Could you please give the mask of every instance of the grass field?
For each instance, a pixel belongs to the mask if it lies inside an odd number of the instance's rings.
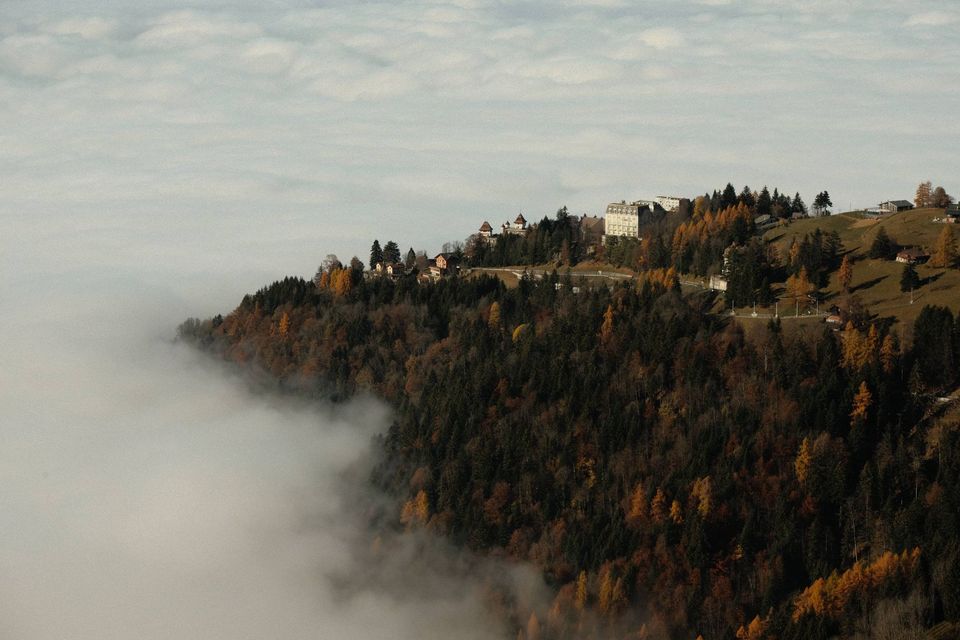
[[[943,215],[941,209],[919,209],[895,214],[883,219],[868,219],[856,213],[848,213],[827,217],[806,219],[767,232],[764,237],[776,246],[782,257],[787,255],[791,241],[819,228],[825,232],[836,231],[854,262],[851,292],[859,297],[873,313],[880,317],[893,317],[896,321],[910,325],[925,304],[945,305],[955,312],[960,310],[960,269],[942,269],[921,265],[916,267],[922,283],[913,295],[913,305],[909,293],[902,293],[899,286],[904,265],[891,260],[868,259],[867,253],[879,229],[883,227],[891,238],[903,247],[916,246],[931,251],[945,225],[932,222],[933,218]],[[827,306],[833,304],[842,294],[835,271],[825,292]],[[955,235],[960,239],[960,232],[954,230]]]

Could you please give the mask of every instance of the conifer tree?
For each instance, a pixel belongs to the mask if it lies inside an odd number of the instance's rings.
[[[583,570],[579,573],[576,585],[575,601],[575,605],[578,610],[583,610],[586,604],[588,596],[587,583],[587,576],[586,571]]]
[[[375,269],[377,264],[384,261],[384,254],[379,242],[376,238],[371,247],[369,263],[371,271]]]
[[[901,292],[905,292],[912,291],[918,288],[920,284],[920,278],[913,264],[905,264],[902,273],[900,281],[900,288]]]
[[[499,330],[501,321],[500,305],[496,300],[490,304],[488,318],[488,326],[494,330]]]
[[[805,485],[812,460],[809,439],[805,437],[802,442],[794,463],[794,467],[798,480],[801,485]]]
[[[652,519],[658,524],[663,523],[667,515],[666,497],[662,489],[663,488],[658,488],[650,504],[650,514]]]
[[[861,383],[853,402],[853,408],[850,415],[851,421],[851,426],[855,426],[863,423],[866,419],[870,408],[872,404],[872,395],[865,381]]]
[[[679,525],[683,523],[683,519],[682,510],[681,506],[678,500],[674,499],[671,504],[670,511],[670,517],[674,524]]]
[[[915,195],[914,202],[915,208],[922,208],[929,207],[931,203],[932,191],[932,184],[930,180],[919,183]]]
[[[852,262],[849,257],[849,255],[844,255],[839,271],[838,277],[841,287],[845,292],[849,292],[850,285],[853,277],[853,271]]]
[[[884,227],[880,226],[869,250],[868,257],[875,259],[890,259],[895,255],[897,246],[896,242],[888,235]]]
[[[791,213],[805,216],[807,214],[807,210],[806,206],[798,191],[794,197],[792,201],[790,209]]]
[[[931,257],[930,262],[931,266],[943,268],[948,268],[953,267],[957,259],[957,244],[950,226],[945,224],[937,239],[934,251]]]
[[[389,240],[384,246],[382,251],[383,261],[389,264],[401,263],[401,255],[399,247],[396,242]]]

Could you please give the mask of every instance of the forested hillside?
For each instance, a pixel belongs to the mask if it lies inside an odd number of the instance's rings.
[[[960,372],[960,320],[945,308],[929,307],[920,312],[908,346],[881,325],[862,324],[809,337],[785,335],[774,322],[748,342],[738,325],[714,316],[679,294],[675,281],[658,270],[611,289],[575,289],[556,277],[507,289],[497,278],[449,278],[430,285],[412,279],[364,278],[359,270],[337,268],[316,283],[289,277],[245,298],[225,317],[183,323],[181,336],[230,361],[267,371],[278,386],[308,395],[345,398],[363,389],[374,392],[395,406],[396,419],[383,443],[386,461],[373,479],[397,496],[394,526],[428,528],[470,548],[531,562],[541,569],[557,595],[551,608],[532,612],[517,631],[521,637],[824,638],[922,629],[960,619],[960,426],[956,406],[936,399],[957,385]]]

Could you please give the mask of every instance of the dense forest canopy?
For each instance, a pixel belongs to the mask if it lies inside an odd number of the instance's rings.
[[[960,620],[960,434],[956,410],[935,400],[960,379],[960,319],[943,307],[928,307],[919,315],[909,346],[879,323],[848,324],[845,330],[787,335],[776,321],[748,340],[739,325],[707,312],[711,293],[683,298],[670,277],[649,277],[611,287],[575,289],[565,277],[525,278],[512,290],[491,276],[448,278],[426,285],[413,278],[365,277],[361,267],[336,264],[313,281],[289,277],[248,296],[227,316],[183,323],[181,336],[231,361],[267,371],[277,386],[308,395],[345,398],[361,390],[373,391],[394,405],[396,418],[383,442],[385,459],[374,480],[398,498],[393,526],[428,528],[470,548],[536,564],[557,594],[549,610],[524,612],[517,627],[523,637],[819,638],[864,635]],[[814,280],[837,256],[829,237],[806,237],[784,268]],[[738,219],[748,226],[742,201],[710,217],[736,237]],[[560,222],[550,230],[551,246],[565,242]],[[763,253],[745,237],[743,252]]]

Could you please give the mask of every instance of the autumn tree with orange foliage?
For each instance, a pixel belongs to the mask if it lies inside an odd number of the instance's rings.
[[[851,426],[854,428],[863,424],[866,420],[870,409],[872,405],[872,395],[865,381],[861,383],[857,393],[853,401],[853,407],[850,414]]]
[[[808,615],[830,618],[837,618],[845,614],[851,602],[855,599],[868,600],[876,594],[881,593],[886,585],[896,580],[909,579],[917,569],[921,553],[919,547],[910,550],[905,550],[899,555],[887,550],[871,563],[865,565],[858,562],[842,573],[833,572],[826,579],[819,578],[806,588],[795,598],[792,616],[794,623]]]
[[[843,291],[849,293],[850,287],[853,277],[853,266],[849,254],[848,254],[843,257],[838,274],[838,280]]]

